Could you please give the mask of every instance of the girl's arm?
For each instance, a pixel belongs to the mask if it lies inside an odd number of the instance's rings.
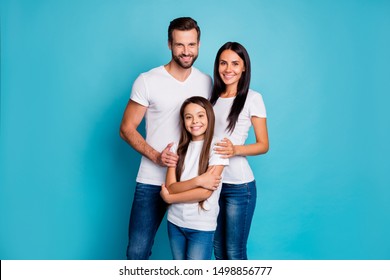
[[[160,193],[165,202],[170,204],[175,203],[193,203],[205,200],[210,197],[213,191],[206,189],[202,187],[197,187],[177,193],[170,193],[170,187],[169,183],[173,184],[178,182],[168,182],[167,180],[166,185],[162,184],[162,188]],[[210,166],[205,174],[213,170],[214,173],[220,177],[222,173],[224,166],[220,165],[215,166]],[[197,176],[198,178],[204,174]],[[167,176],[168,178],[168,171]]]
[[[235,156],[252,156],[261,154],[265,154],[269,149],[268,133],[267,131],[266,118],[261,118],[253,116],[251,118],[251,122],[255,132],[256,142],[252,144],[244,145],[234,145],[229,139],[225,138],[220,142],[215,145],[218,147],[214,148],[217,154],[220,154],[222,158],[229,158]]]
[[[209,166],[208,170],[204,174],[200,175],[188,180],[177,182],[176,178],[175,167],[169,167],[167,171],[166,178],[166,186],[169,190],[170,193],[178,193],[193,189],[199,187],[213,191],[217,188],[220,183],[222,178],[221,175],[222,171],[218,172],[217,173],[216,166]]]

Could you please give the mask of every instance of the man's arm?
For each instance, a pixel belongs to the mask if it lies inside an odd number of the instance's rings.
[[[175,166],[177,161],[177,155],[171,152],[170,151],[170,147],[174,144],[172,143],[168,144],[168,145],[161,153],[157,151],[147,143],[140,133],[137,130],[138,127],[145,115],[147,109],[148,108],[144,106],[131,100],[129,100],[124,113],[120,127],[120,136],[132,147],[138,152],[160,166]]]

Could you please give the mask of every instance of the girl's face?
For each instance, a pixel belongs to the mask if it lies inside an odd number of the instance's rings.
[[[245,70],[244,62],[237,53],[233,51],[228,49],[223,51],[220,56],[219,61],[219,74],[222,80],[226,86],[233,86],[237,87],[239,81],[242,75]]]
[[[208,120],[207,116],[206,111],[203,107],[197,104],[191,103],[185,107],[184,112],[184,124],[186,129],[192,136],[192,140],[195,141],[203,140],[204,139],[204,135],[208,126]]]

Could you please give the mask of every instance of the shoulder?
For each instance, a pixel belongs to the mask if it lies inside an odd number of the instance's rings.
[[[251,89],[249,89],[247,97],[246,104],[250,105],[253,104],[253,105],[261,103],[262,104],[264,103],[263,100],[262,94],[258,92]]]
[[[201,77],[199,78],[210,79],[211,81],[211,77],[207,74],[201,71],[195,67],[193,65],[192,69],[194,76]]]
[[[153,68],[146,72],[144,72],[140,74],[140,77],[147,78],[156,76],[160,76],[160,75],[164,74],[165,71],[164,66],[159,66],[154,68]]]
[[[262,100],[262,94],[254,90],[250,89],[249,89],[248,93],[247,98],[252,99],[257,99],[261,98]]]
[[[227,158],[221,158],[221,155],[215,153],[214,148],[215,144],[221,141],[222,140],[215,137],[213,137],[210,149],[210,152],[209,165],[229,165],[229,159]]]

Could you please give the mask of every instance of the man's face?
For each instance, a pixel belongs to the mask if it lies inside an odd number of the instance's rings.
[[[172,59],[181,67],[185,69],[190,68],[198,57],[199,45],[200,45],[197,39],[198,34],[196,30],[192,29],[187,31],[173,30],[172,35],[172,42],[169,42],[169,47],[172,53]]]

